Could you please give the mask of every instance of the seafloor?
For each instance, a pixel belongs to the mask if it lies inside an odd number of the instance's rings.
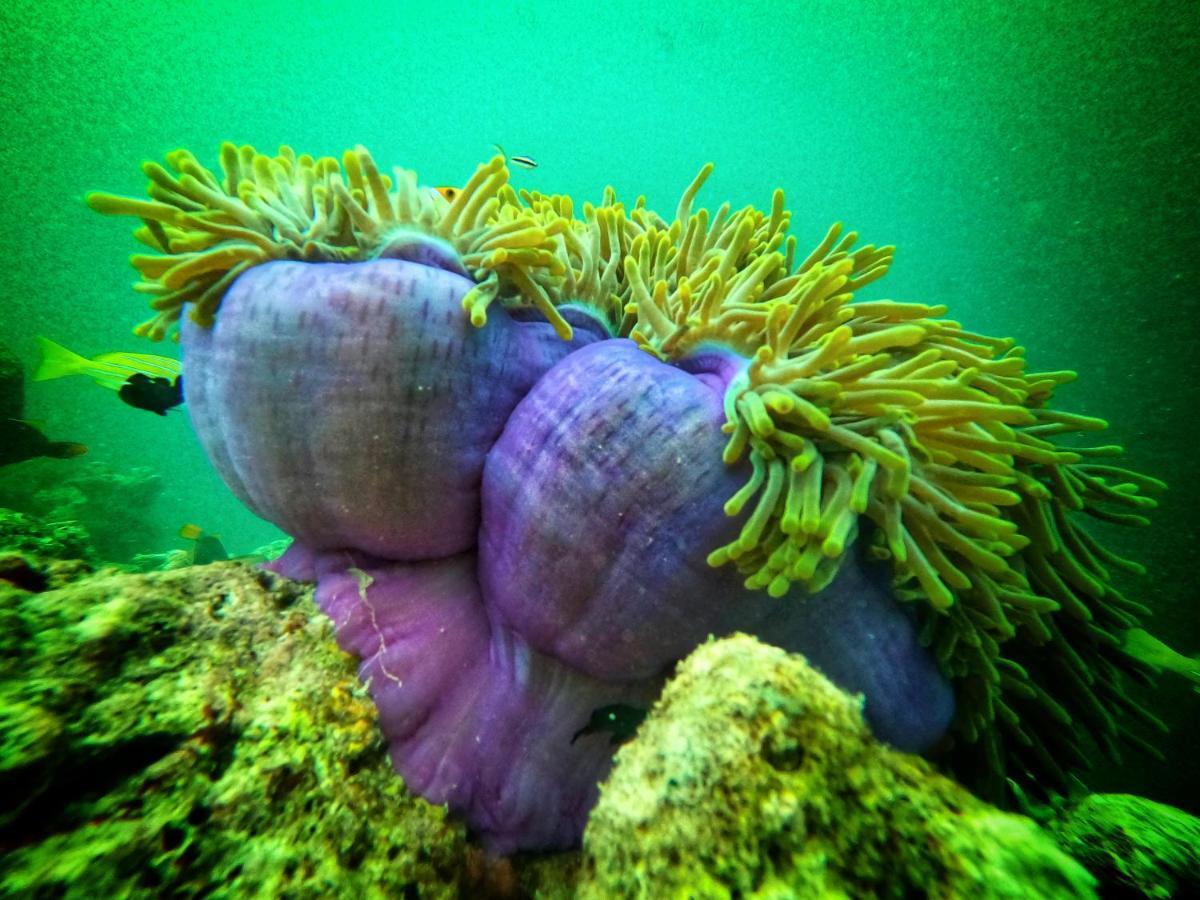
[[[410,794],[390,767],[372,704],[307,587],[236,561],[139,574],[101,566],[83,528],[3,510],[0,529],[0,895],[18,897],[968,897],[1186,897],[1200,890],[1200,821],[1178,810],[1129,795],[1089,795],[1044,809],[1038,821],[987,806],[921,759],[891,750],[870,737],[856,701],[796,657],[741,635],[705,644],[686,659],[634,739],[621,747],[579,851],[491,860],[447,811]]]

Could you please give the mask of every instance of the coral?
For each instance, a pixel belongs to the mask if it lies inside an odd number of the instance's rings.
[[[836,579],[865,579],[869,557],[888,561],[895,583],[886,654],[864,645],[873,621],[844,611],[837,659],[821,662],[843,686],[865,692],[867,718],[886,739],[920,750],[942,731],[950,709],[911,630],[914,623],[958,701],[946,763],[998,798],[1013,783],[1061,785],[1091,739],[1115,755],[1120,742],[1142,746],[1118,716],[1158,722],[1125,695],[1124,675],[1149,676],[1119,645],[1144,609],[1117,588],[1116,574],[1142,570],[1089,536],[1083,517],[1140,526],[1162,483],[1106,462],[1120,447],[1059,445],[1059,436],[1104,429],[1105,422],[1050,407],[1071,372],[1030,372],[1016,342],[967,331],[940,306],[853,297],[887,272],[893,248],[864,246],[837,224],[801,259],[780,190],[768,210],[692,210],[710,166],[686,189],[670,222],[638,201],[628,208],[610,191],[577,214],[570,197],[513,191],[501,157],[484,164],[450,203],[402,169],[383,176],[365,148],[318,160],[283,147],[275,157],[224,144],[218,176],[184,150],[145,166],[150,201],[90,194],[93,209],[142,219],[135,236],[155,253],[132,257],[157,315],[138,330],[159,339],[180,321],[190,414],[210,458],[239,498],[299,540],[283,570],[322,579],[318,595],[339,621],[339,638],[362,655],[402,772],[430,796],[467,811],[473,826],[515,842],[547,840],[546,825],[525,820],[542,789],[517,765],[507,785],[485,784],[479,759],[444,742],[479,725],[508,730],[507,717],[553,708],[577,721],[546,723],[536,749],[505,730],[505,750],[541,770],[545,790],[564,767],[585,782],[597,771],[561,760],[556,733],[576,733],[603,684],[627,689],[615,702],[630,703],[707,633],[750,628],[790,648],[815,652],[825,636],[810,605],[851,603]],[[422,705],[387,675],[431,654],[390,634],[413,612],[399,606],[398,585],[416,593],[424,625],[462,628],[459,642],[501,667],[488,673],[464,660],[452,676],[433,664],[427,681],[447,689]],[[544,815],[578,822],[580,801],[569,790]],[[502,715],[474,707],[484,682]],[[440,597],[459,618],[427,608]],[[786,612],[763,612],[787,594]],[[477,566],[480,591],[464,571]],[[417,721],[442,734],[415,733]]]
[[[1124,794],[1093,794],[1063,808],[1048,824],[1050,832],[1065,851],[1087,867],[1100,882],[1103,896],[1162,898],[1200,896],[1200,820],[1176,808],[1136,796]]]
[[[584,835],[585,872],[579,897],[963,897],[1093,897],[1093,879],[1030,820],[998,811],[935,772],[926,761],[879,745],[862,722],[858,700],[839,690],[801,658],[739,635],[703,645],[685,660],[631,743],[622,747]]]
[[[355,678],[353,662],[333,645],[330,622],[313,607],[309,590],[240,564],[225,563],[154,575],[100,574],[62,589],[33,594],[0,584],[0,795],[0,894],[7,896],[129,896],[456,897],[465,849],[462,829],[447,822],[445,812],[409,795],[388,764],[372,704]]]

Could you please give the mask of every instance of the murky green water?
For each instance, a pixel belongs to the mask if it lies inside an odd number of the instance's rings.
[[[111,350],[155,351],[129,334],[144,313],[125,259],[134,246],[124,225],[88,212],[80,197],[93,188],[136,196],[144,185],[137,163],[183,145],[212,165],[222,139],[329,155],[363,142],[381,162],[415,169],[427,185],[460,184],[496,143],[538,159],[538,170],[515,172],[519,186],[596,199],[606,183],[667,212],[701,163],[717,164],[700,202],[768,205],[775,186],[785,188],[802,247],[818,241],[830,221],[844,219],[870,242],[898,244],[896,264],[871,295],[945,303],[969,329],[1019,337],[1036,369],[1075,368],[1081,380],[1060,393],[1060,404],[1107,419],[1136,466],[1172,484],[1151,530],[1121,537],[1124,549],[1152,566],[1139,588],[1160,634],[1184,653],[1200,650],[1194,583],[1200,494],[1192,468],[1197,439],[1197,107],[1197,10],[1194,3],[755,4],[753,10],[712,3],[676,8],[647,3],[486,5],[442,0],[436,3],[36,3],[8,0],[0,11],[2,110],[0,236],[7,251],[0,272],[0,339],[33,365],[35,335],[44,334],[88,356]],[[175,532],[187,521],[221,533],[231,552],[245,552],[279,534],[246,512],[212,473],[180,412],[161,419],[121,404],[83,378],[29,385],[26,414],[55,435],[88,444],[90,461],[151,467],[166,479],[166,492],[149,508],[111,508],[114,533],[148,518],[147,552],[182,545]],[[1169,762],[1134,759],[1102,773],[1100,787],[1139,791],[1186,808],[1200,810],[1199,694],[1166,678],[1158,694],[1175,734],[1158,740]]]

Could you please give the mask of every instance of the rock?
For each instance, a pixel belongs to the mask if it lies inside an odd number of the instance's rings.
[[[937,772],[924,760],[877,743],[863,722],[859,700],[840,691],[799,657],[739,635],[705,644],[686,659],[632,742],[622,747],[585,832],[582,897],[855,897],[886,896],[1079,898],[1094,896],[1094,879],[1031,820],[995,810]]]
[[[1200,819],[1174,807],[1129,794],[1093,794],[1061,811],[1047,826],[1061,847],[1086,866],[1100,882],[1104,896],[1163,898],[1200,896]]]
[[[58,588],[92,573],[95,556],[88,534],[78,523],[65,521],[48,524],[33,517],[12,510],[0,508],[0,582],[21,590],[34,593]]]
[[[50,524],[34,516],[9,509],[0,508],[0,552],[14,552],[25,553],[49,559],[94,561],[95,556],[88,533],[79,523],[72,521],[58,521]]]
[[[242,564],[222,563],[172,572],[143,575],[101,573],[57,590],[29,593],[0,580],[0,896],[184,897],[206,895],[315,897],[456,897],[467,847],[463,828],[447,820],[446,812],[408,794],[387,759],[373,704],[357,680],[353,660],[335,647],[330,621],[312,603],[310,590]]]
[[[152,574],[90,573],[83,561],[62,562],[6,548],[0,540],[0,565],[25,560],[44,576],[56,565],[78,567],[70,584],[32,588],[0,578],[0,896],[540,897],[678,897],[939,896],[1072,898],[1093,896],[1093,879],[1029,820],[1000,812],[973,798],[922,760],[879,745],[862,722],[859,705],[796,657],[741,636],[707,644],[686,660],[634,740],[624,746],[587,829],[584,852],[492,860],[472,846],[460,824],[408,792],[388,761],[372,704],[306,587],[232,561]],[[1082,806],[1054,832],[1108,883],[1135,885],[1149,897],[1194,888],[1195,820],[1157,814],[1165,808],[1129,797],[1125,813],[1143,826],[1149,807],[1158,815],[1148,833],[1174,835],[1152,863],[1138,851],[1122,881],[1108,881],[1140,830],[1119,816],[1100,829]],[[11,535],[34,542],[48,537],[31,520],[23,538],[14,518]]]

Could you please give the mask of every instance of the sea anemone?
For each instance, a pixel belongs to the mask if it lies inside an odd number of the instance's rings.
[[[436,700],[397,700],[386,686],[418,678],[420,634],[458,633],[423,692],[450,696],[480,658],[508,656],[520,677],[598,707],[613,698],[647,703],[674,661],[710,631],[751,628],[811,654],[847,687],[866,693],[868,719],[888,740],[928,750],[977,788],[997,798],[1007,781],[1053,789],[1084,761],[1089,738],[1115,754],[1119,740],[1144,747],[1120,716],[1159,723],[1126,695],[1124,675],[1148,676],[1119,646],[1145,609],[1115,586],[1113,573],[1144,571],[1097,541],[1084,519],[1141,526],[1162,482],[1111,464],[1121,447],[1056,443],[1059,436],[1105,429],[1105,421],[1052,408],[1055,392],[1074,372],[1029,373],[1021,346],[964,329],[940,306],[853,297],[887,272],[894,248],[863,246],[838,223],[801,259],[779,189],[769,209],[692,210],[711,165],[699,171],[669,222],[638,200],[628,208],[609,187],[598,205],[512,188],[502,156],[483,164],[450,203],[400,168],[385,176],[362,146],[336,159],[223,145],[220,177],[183,150],[146,165],[149,201],[91,193],[92,209],[142,219],[134,235],[154,253],[131,258],[156,314],[136,330],[158,340],[182,326],[188,407],[212,461],[245,503],[298,538],[289,571],[315,578],[344,645],[360,654],[388,727],[398,768],[428,796],[454,804],[501,848],[571,842],[593,794],[570,793],[566,826],[530,826],[526,783],[520,813],[462,788],[472,764],[414,730]],[[909,624],[956,696],[949,739],[938,741],[948,709],[904,633]],[[869,659],[851,646],[875,615],[894,636],[895,658]],[[535,711],[515,701],[473,723],[503,719],[549,721],[558,714],[544,698]],[[876,567],[888,566],[887,612],[867,606]],[[842,617],[799,612],[822,596],[848,605]],[[889,698],[885,682],[898,670],[911,673],[908,699]],[[930,708],[905,721],[904,704],[919,694]],[[559,740],[578,731],[576,721],[552,726]],[[566,778],[563,759],[534,764]],[[404,609],[389,626],[390,597]],[[608,763],[601,747],[589,776]],[[749,612],[748,591],[765,595]]]

